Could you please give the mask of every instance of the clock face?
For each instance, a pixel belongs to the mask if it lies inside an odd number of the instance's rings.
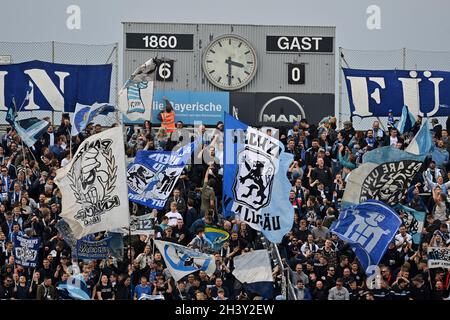
[[[256,52],[246,40],[240,37],[233,35],[227,35],[216,39],[209,44],[204,53],[203,58],[203,69],[206,76],[212,84],[222,89],[229,90],[235,90],[243,87],[249,83],[256,74],[257,62]]]

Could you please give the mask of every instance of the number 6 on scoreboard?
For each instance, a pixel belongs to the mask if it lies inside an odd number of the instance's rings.
[[[161,63],[156,74],[156,80],[169,82],[173,81],[173,73],[174,61],[173,61],[168,60]]]

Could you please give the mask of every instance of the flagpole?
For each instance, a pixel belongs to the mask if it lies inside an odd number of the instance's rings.
[[[22,162],[24,163],[26,158],[25,151],[25,150],[22,137],[21,138],[19,134],[20,139],[22,148],[23,159]],[[17,117],[17,107],[14,96],[13,98],[13,102],[15,113],[15,117]],[[24,104],[25,103],[22,103],[22,107]],[[25,164],[22,165],[25,167]]]
[[[69,134],[69,149],[70,159],[72,159],[72,138],[73,138],[70,132]]]

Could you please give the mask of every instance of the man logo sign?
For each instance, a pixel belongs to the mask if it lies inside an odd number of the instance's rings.
[[[299,121],[305,118],[305,113],[303,108],[298,101],[290,97],[286,96],[277,96],[267,101],[263,106],[259,114],[259,123],[268,123],[291,124]]]

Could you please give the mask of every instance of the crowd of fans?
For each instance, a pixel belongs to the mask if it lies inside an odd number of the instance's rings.
[[[138,299],[149,296],[180,300],[246,300],[261,299],[260,295],[250,291],[233,277],[233,258],[247,251],[264,248],[260,234],[235,218],[224,219],[221,208],[223,168],[223,123],[219,122],[215,128],[209,130],[204,126],[189,128],[177,121],[174,129],[159,128],[155,130],[148,120],[141,126],[127,126],[126,154],[133,158],[138,150],[173,150],[195,138],[200,138],[200,146],[194,153],[191,163],[186,166],[164,210],[156,211],[133,203],[130,208],[136,216],[153,212],[157,223],[154,236],[124,236],[125,254],[123,259],[110,258],[105,260],[77,260],[55,227],[61,212],[61,194],[53,180],[57,169],[66,165],[79,144],[89,136],[103,130],[100,125],[89,124],[84,131],[70,141],[70,119],[65,115],[58,127],[51,126],[33,148],[23,148],[18,134],[10,127],[2,137],[0,149],[0,201],[0,299],[36,299],[40,300],[69,299],[67,291],[57,289],[58,284],[65,283],[72,274],[83,274],[91,299]],[[385,131],[377,120],[373,122],[372,128],[357,132],[350,121],[345,121],[343,129],[337,129],[336,118],[328,117],[316,125],[303,120],[284,130],[265,132],[278,136],[295,158],[287,173],[292,186],[289,197],[295,212],[292,228],[278,246],[283,263],[273,265],[274,297],[279,297],[284,290],[281,279],[287,273],[297,300],[396,300],[447,299],[449,292],[450,273],[444,269],[428,269],[427,264],[427,246],[449,246],[450,174],[448,132],[433,120],[433,139],[435,146],[402,202],[414,209],[427,212],[420,244],[414,244],[408,230],[402,226],[379,264],[381,279],[376,286],[368,286],[366,276],[351,248],[328,229],[338,217],[341,201],[349,175],[362,161],[363,154],[378,147],[389,145],[403,149],[420,127],[421,117],[410,131],[401,135],[391,124]],[[177,282],[173,280],[161,255],[153,243],[154,237],[213,254],[217,266],[213,275],[209,276],[203,271],[191,274]],[[16,234],[42,238],[37,268],[25,268],[15,262],[13,251],[13,239]],[[230,238],[219,251],[213,251],[203,239],[204,227],[217,226],[229,232]],[[100,239],[105,235],[99,232],[95,239]]]

